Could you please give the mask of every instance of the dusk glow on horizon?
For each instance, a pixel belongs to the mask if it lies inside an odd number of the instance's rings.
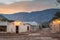
[[[6,14],[12,14],[18,12],[26,12],[39,11],[51,8],[56,8],[56,3],[55,5],[56,1],[57,0],[0,0],[0,14],[3,14],[1,13]]]

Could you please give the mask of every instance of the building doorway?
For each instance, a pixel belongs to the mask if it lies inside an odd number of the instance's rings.
[[[7,32],[7,26],[0,26],[0,32]]]
[[[28,25],[27,27],[27,31],[29,31],[30,30]]]
[[[19,26],[16,26],[16,33],[19,33]]]

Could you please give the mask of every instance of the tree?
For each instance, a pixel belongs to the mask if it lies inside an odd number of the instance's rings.
[[[58,3],[60,3],[60,0],[57,0]]]
[[[59,19],[60,17],[60,12],[56,12],[56,13],[53,19]]]

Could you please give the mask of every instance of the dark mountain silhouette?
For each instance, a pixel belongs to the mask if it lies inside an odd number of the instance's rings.
[[[11,20],[18,20],[23,21],[27,21],[32,22],[30,21],[42,22],[47,22],[52,19],[57,11],[60,11],[60,9],[45,9],[47,10],[40,11],[30,12],[32,13],[24,12],[20,12],[13,14],[4,14],[5,17]]]

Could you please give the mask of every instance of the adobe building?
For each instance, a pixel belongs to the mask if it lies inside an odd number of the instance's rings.
[[[5,17],[2,15],[0,15],[0,33],[19,33],[24,32],[33,31],[34,30],[35,31],[39,29],[38,24],[37,22],[23,22],[19,21],[15,20],[17,21],[13,20],[9,20]],[[33,25],[34,25],[34,26],[33,27]]]

